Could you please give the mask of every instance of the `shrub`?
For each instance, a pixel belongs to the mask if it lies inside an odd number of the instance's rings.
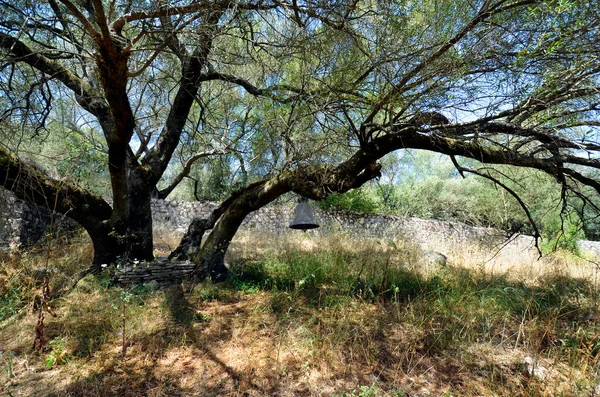
[[[327,199],[317,203],[320,208],[328,210],[339,210],[366,213],[370,213],[377,212],[380,208],[377,200],[368,189],[363,187],[359,189],[355,189],[343,194],[335,193],[331,194]]]

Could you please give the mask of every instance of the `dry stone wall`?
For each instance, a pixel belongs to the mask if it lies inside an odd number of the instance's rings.
[[[150,263],[131,263],[119,266],[112,277],[112,282],[128,286],[141,284],[153,289],[175,284],[191,277],[194,269],[195,264],[190,261],[169,261],[164,258],[160,258]]]
[[[519,235],[510,238],[503,232],[495,229],[471,226],[457,222],[438,221],[377,214],[363,214],[338,211],[324,211],[313,207],[316,221],[322,226],[309,232],[318,235],[339,232],[355,237],[387,240],[401,238],[414,242],[423,248],[439,251],[446,254],[461,245],[476,242],[501,249],[501,255],[511,256],[518,255],[537,256],[533,236]],[[183,234],[191,220],[197,216],[206,218],[217,205],[210,203],[167,201],[153,201],[152,206],[155,231],[166,230]],[[248,215],[241,227],[241,230],[280,234],[301,232],[287,228],[294,216],[294,208],[274,206],[263,208]],[[590,246],[600,246],[598,242],[587,242],[586,248]]]
[[[48,209],[26,202],[17,198],[10,192],[0,187],[0,251],[4,251],[18,247],[26,247],[31,245],[38,241],[45,234],[50,231],[51,213]],[[58,213],[54,213],[54,224],[55,228],[54,232],[58,233],[69,232],[77,228],[77,224],[73,220]]]
[[[458,246],[474,241],[493,246],[502,247],[502,254],[507,256],[522,255],[537,256],[532,236],[516,235],[508,241],[504,233],[494,229],[470,226],[456,222],[450,222],[372,214],[362,214],[334,211],[324,211],[314,208],[316,221],[321,224],[320,228],[310,232],[319,235],[335,232],[340,232],[357,237],[381,239],[405,238],[416,243],[425,249],[432,249],[446,254]],[[7,249],[12,246],[28,245],[34,242],[47,232],[51,213],[46,209],[24,202],[16,198],[9,192],[0,188],[0,249]],[[156,232],[165,231],[182,235],[193,218],[197,217],[206,218],[217,205],[212,203],[153,200],[152,205],[154,228]],[[278,234],[287,233],[301,233],[287,228],[294,215],[294,208],[282,206],[268,206],[248,215],[240,229]],[[588,241],[580,241],[580,247],[583,252],[600,257],[600,242]],[[72,229],[74,222],[67,218],[58,222],[62,229]]]

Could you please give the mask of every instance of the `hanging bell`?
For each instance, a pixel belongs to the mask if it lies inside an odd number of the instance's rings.
[[[295,216],[294,220],[290,223],[289,227],[293,229],[297,229],[305,231],[311,229],[318,228],[320,225],[316,223],[315,218],[314,220],[313,212],[308,202],[308,199],[301,197],[298,202],[295,212]]]

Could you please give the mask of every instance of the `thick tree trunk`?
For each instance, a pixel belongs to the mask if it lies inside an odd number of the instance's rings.
[[[150,195],[139,190],[138,194],[134,194],[129,197],[129,212],[125,218],[117,218],[116,223],[114,217],[100,223],[83,225],[90,237],[94,246],[93,271],[100,270],[100,265],[114,263],[125,260],[153,260],[153,247],[152,224]]]
[[[143,190],[136,192],[130,192],[130,205],[126,243],[126,250],[128,255],[132,258],[143,260],[151,260],[154,258],[153,253],[152,215],[151,212],[151,193]]]
[[[118,263],[120,261],[137,259],[138,260],[153,260],[152,222],[149,202],[149,198],[147,205],[142,205],[145,203],[137,203],[131,208],[136,210],[132,211],[128,223],[119,224],[117,227],[113,227],[110,221],[106,221],[101,227],[85,228],[91,238],[94,249],[94,255],[92,265],[92,271],[96,272],[100,270],[102,264]]]

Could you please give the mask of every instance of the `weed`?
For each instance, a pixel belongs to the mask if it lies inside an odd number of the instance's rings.
[[[356,395],[354,392],[348,395],[344,393],[344,397],[348,396],[349,397],[374,397],[379,389],[379,387],[375,386],[362,386],[361,385],[360,390]]]
[[[210,302],[223,300],[228,297],[228,292],[219,285],[213,284],[210,280],[206,280],[194,286],[191,292],[191,296],[193,299],[197,299],[203,302]]]
[[[8,351],[4,353],[0,353],[0,357],[2,357],[5,364],[8,379],[12,378],[14,375],[14,354],[12,351]]]
[[[45,357],[45,365],[47,369],[51,369],[55,365],[61,365],[67,363],[68,361],[67,351],[65,349],[65,345],[63,339],[55,338],[48,343],[51,349],[50,353]]]
[[[254,294],[260,291],[261,287],[257,284],[252,282],[253,281],[237,280],[232,280],[232,284],[234,288],[240,291],[250,294]]]
[[[194,321],[199,323],[203,323],[210,322],[211,320],[211,315],[197,310],[194,316]]]

